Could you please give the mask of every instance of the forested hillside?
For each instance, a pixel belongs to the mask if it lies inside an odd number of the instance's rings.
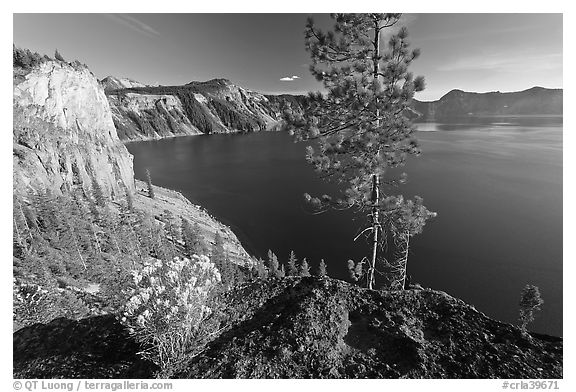
[[[239,132],[254,132],[278,128],[284,109],[301,110],[301,104],[305,97],[284,95],[274,96],[260,94],[237,86],[225,79],[215,79],[205,82],[194,82],[181,86],[157,86],[117,88],[118,83],[111,83],[110,76],[101,82],[105,88],[111,107],[115,125],[121,140],[153,139],[181,135]]]

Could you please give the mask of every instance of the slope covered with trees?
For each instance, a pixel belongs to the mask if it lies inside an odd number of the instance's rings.
[[[144,183],[133,180],[132,157],[118,138],[106,97],[93,74],[82,64],[56,60],[14,47],[13,173],[13,200],[14,328],[18,329],[37,322],[47,322],[57,317],[76,318],[117,311],[124,303],[130,275],[151,259],[168,260],[177,257],[190,257],[190,252],[202,251],[210,256],[211,248],[196,249],[198,243],[212,243],[216,232],[221,236],[221,250],[226,263],[235,264],[235,280],[252,267],[251,259],[229,228],[218,222],[202,209],[193,205],[178,193],[150,185],[147,192]],[[183,237],[182,219],[192,223]]]
[[[117,88],[118,83],[111,83],[109,77],[101,82],[106,88],[119,137],[123,140],[135,140],[201,133],[203,134],[237,132],[255,132],[270,129],[276,129],[279,125],[283,111],[287,106],[299,110],[300,102],[306,98],[285,95],[275,96],[268,96],[239,87],[225,79],[215,79],[205,82],[194,82],[181,86],[154,86]]]

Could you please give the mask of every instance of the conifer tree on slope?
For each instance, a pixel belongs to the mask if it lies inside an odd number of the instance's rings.
[[[310,268],[306,258],[303,258],[302,263],[301,261],[299,275],[303,277],[307,277],[311,276],[310,272]]]
[[[326,264],[323,259],[321,259],[317,272],[317,276],[322,277],[324,277],[328,276],[327,272],[327,268]]]
[[[337,199],[324,194],[321,198],[305,195],[316,208],[354,208],[367,214],[370,226],[361,232],[370,234],[370,257],[366,257],[368,267],[365,275],[367,287],[373,288],[377,260],[386,260],[380,254],[387,243],[387,237],[391,236],[396,246],[395,259],[388,263],[389,273],[389,288],[402,289],[405,276],[409,237],[420,232],[428,218],[435,215],[424,207],[420,198],[406,201],[403,197],[387,194],[385,188],[402,183],[405,175],[397,179],[386,177],[388,169],[402,165],[409,154],[417,155],[421,152],[413,135],[415,129],[406,114],[415,92],[424,90],[424,79],[408,72],[408,67],[419,54],[419,50],[410,50],[405,27],[393,32],[393,28],[399,21],[401,14],[332,14],[335,24],[334,32],[324,33],[314,26],[310,18],[305,29],[306,48],[311,54],[312,64],[310,68],[313,75],[324,84],[328,94],[311,93],[302,114],[286,112],[285,119],[296,135],[296,140],[318,140],[319,148],[308,147],[306,158],[324,178],[342,181],[347,187]],[[391,33],[387,42],[383,42],[385,33]]]
[[[282,274],[277,256],[270,250],[268,252],[268,265],[270,276],[277,278],[279,278],[283,277]]]
[[[148,196],[153,199],[155,198],[155,195],[151,178],[151,175],[149,169],[146,169],[146,179],[148,191]]]
[[[291,251],[289,257],[287,264],[287,270],[286,272],[287,276],[298,276],[297,259],[294,251]]]
[[[200,255],[205,253],[205,245],[201,236],[200,232],[200,228],[197,222],[192,226],[186,218],[182,218],[182,222],[181,227],[182,235],[184,242],[184,247],[187,254],[190,258],[194,254]]]

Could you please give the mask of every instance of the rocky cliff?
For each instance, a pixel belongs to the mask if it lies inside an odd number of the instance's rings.
[[[419,121],[446,121],[466,117],[530,115],[550,115],[561,116],[563,112],[563,89],[548,89],[540,87],[533,88],[518,92],[503,93],[499,92],[479,93],[466,92],[461,90],[452,90],[437,101],[427,102],[414,101],[413,106]]]
[[[48,189],[58,194],[76,184],[87,190],[97,182],[106,194],[113,197],[125,194],[125,189],[134,190],[132,157],[118,138],[112,118],[108,101],[96,78],[85,66],[50,60],[30,68],[14,67],[13,108],[13,171],[14,193],[21,193],[31,190]]]
[[[201,134],[197,127],[193,125],[185,114],[183,105],[177,96],[166,94],[146,94],[127,93],[116,95],[108,95],[113,118],[119,137],[123,140],[140,140],[159,139],[167,137]]]
[[[211,243],[217,230],[221,233],[227,250],[234,262],[241,264],[250,257],[231,230],[213,218],[199,206],[193,205],[179,193],[157,187],[157,199],[149,199],[136,192],[131,155],[118,137],[113,119],[113,114],[104,91],[105,86],[145,86],[137,82],[127,79],[107,78],[100,84],[85,65],[53,60],[46,57],[35,59],[35,64],[19,59],[33,56],[30,52],[14,48],[14,57],[13,180],[14,194],[23,194],[48,189],[55,193],[62,193],[78,185],[88,192],[96,181],[108,197],[124,197],[127,189],[136,196],[135,203],[137,207],[155,216],[168,209],[177,217],[184,217],[199,224],[205,241]],[[128,93],[127,109],[136,113],[144,113],[149,106],[160,112],[165,111],[180,120],[181,132],[198,133],[182,112],[180,100],[172,95],[162,96],[134,94]],[[140,183],[139,189],[145,189],[144,185]],[[117,96],[110,96],[114,103]]]
[[[232,230],[215,219],[200,206],[194,205],[177,192],[154,186],[156,196],[151,198],[144,184],[134,179],[131,156],[117,135],[108,101],[101,86],[86,66],[52,59],[14,48],[13,141],[13,234],[14,310],[14,328],[19,329],[25,326],[63,316],[76,318],[116,311],[123,302],[122,293],[128,274],[149,257],[188,257],[182,237],[182,223],[185,219],[193,226],[192,230],[202,252],[210,253],[218,232],[228,261],[236,265],[233,271],[246,270],[251,260]],[[30,290],[37,290],[37,295],[31,297]]]
[[[242,88],[225,79],[215,79],[205,82],[194,82],[181,86],[136,86],[134,81],[122,82],[109,76],[101,82],[106,89],[119,137],[123,140],[143,140],[185,135],[236,132],[253,132],[278,128],[280,123],[283,110],[287,107],[299,110],[304,97],[287,95],[269,96]]]
[[[117,78],[113,76],[109,76],[99,81],[105,91],[129,88],[148,87],[144,84],[129,78]]]
[[[562,378],[563,343],[561,338],[524,333],[519,328],[490,319],[469,305],[442,292],[418,289],[391,292],[363,289],[338,280],[328,279],[288,277],[280,279],[258,280],[242,285],[226,294],[217,316],[221,329],[212,338],[205,350],[190,359],[176,377],[187,378],[528,378],[538,379]],[[152,377],[155,368],[137,356],[138,347],[113,319],[100,317],[73,322],[63,319],[23,329],[14,335],[14,378],[70,377],[101,378]]]

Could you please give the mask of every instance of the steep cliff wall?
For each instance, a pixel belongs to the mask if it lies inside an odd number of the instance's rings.
[[[190,121],[186,115],[182,104],[179,98],[173,95],[141,94],[128,93],[120,95],[108,95],[114,123],[116,127],[118,135],[121,140],[139,140],[156,139],[184,135],[193,135],[202,133]]]
[[[15,193],[44,189],[59,193],[76,184],[87,190],[92,187],[95,180],[106,195],[114,197],[125,194],[125,187],[134,191],[132,157],[118,138],[112,118],[108,101],[96,78],[86,67],[58,61],[46,61],[29,69],[14,68],[13,107],[13,177]]]
[[[99,81],[105,91],[110,90],[139,87],[147,87],[147,85],[128,78],[117,78],[113,76],[109,76]]]
[[[194,82],[181,86],[155,86],[137,87],[137,82],[132,81],[128,84],[115,82],[116,78],[108,77],[101,82],[106,89],[118,134],[121,140],[136,140],[157,139],[183,135],[240,132],[253,132],[277,129],[280,123],[283,109],[288,106],[298,111],[304,97],[299,97],[286,95],[272,96],[248,90],[238,86],[225,79],[215,79],[205,82]],[[133,87],[121,87],[125,85]]]

